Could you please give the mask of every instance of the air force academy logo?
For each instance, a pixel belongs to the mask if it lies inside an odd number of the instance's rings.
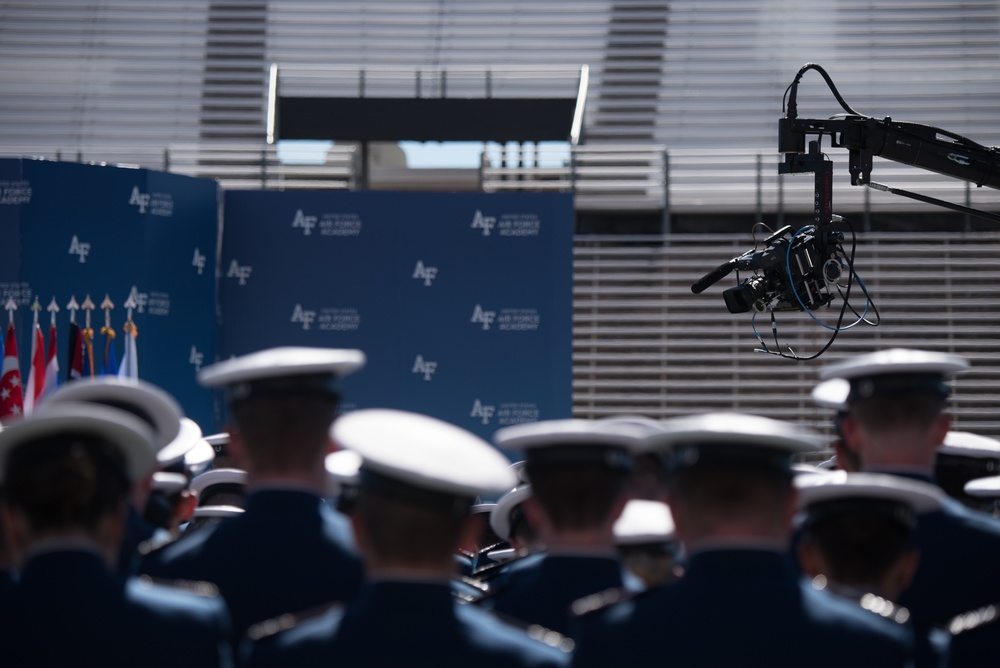
[[[238,278],[238,285],[246,285],[250,277],[252,271],[252,267],[248,265],[239,265],[236,259],[233,259],[229,267],[227,274],[227,278]]]
[[[296,303],[291,318],[291,322],[296,323],[302,323],[302,330],[309,330],[311,325],[316,320],[317,312],[314,310],[306,310],[302,308],[301,304]]]
[[[434,373],[436,372],[438,363],[433,361],[425,361],[422,355],[418,354],[415,361],[412,369],[412,373],[417,374],[423,374],[423,379],[426,381],[431,381]]]
[[[206,262],[206,256],[200,253],[199,247],[194,249],[194,253],[192,262],[192,266],[196,268],[198,275],[202,275]]]
[[[476,229],[481,229],[483,236],[490,236],[492,231],[496,224],[496,217],[490,216],[484,216],[480,210],[477,210],[471,224],[471,228]]]
[[[128,203],[139,207],[139,213],[145,214],[150,204],[151,197],[149,193],[141,193],[138,186],[134,186]]]
[[[196,371],[200,371],[204,358],[204,353],[198,351],[195,345],[192,344],[189,359],[189,363],[194,366]]]
[[[496,318],[496,312],[483,309],[480,304],[476,304],[471,318],[469,322],[476,323],[480,323],[484,331],[490,329],[492,324]]]
[[[422,279],[425,286],[431,286],[437,275],[438,269],[437,267],[425,266],[421,260],[418,260],[412,276],[415,279]]]
[[[484,405],[477,397],[470,413],[470,417],[481,419],[481,424],[485,425],[489,424],[496,411],[496,407],[492,405]]]
[[[73,235],[69,249],[67,254],[73,254],[78,255],[80,263],[85,263],[86,259],[90,252],[91,244],[89,243],[80,242],[77,235]]]
[[[303,213],[302,209],[298,209],[292,223],[292,228],[302,228],[304,236],[310,236],[317,223],[317,216],[308,216]]]

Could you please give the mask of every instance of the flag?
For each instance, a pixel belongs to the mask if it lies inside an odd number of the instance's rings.
[[[95,376],[95,370],[93,348],[93,329],[87,327],[81,330],[82,336],[83,357],[82,364],[82,376]]]
[[[118,376],[122,378],[130,378],[137,379],[139,376],[138,371],[137,352],[136,343],[137,329],[135,325],[132,321],[127,321],[123,327],[125,334],[124,351],[121,365],[118,371]]]
[[[31,415],[44,390],[46,370],[44,344],[44,338],[39,323],[34,323],[32,330],[32,337],[30,363],[27,382],[23,398],[24,415]]]
[[[82,378],[83,358],[83,348],[82,331],[77,323],[71,321],[69,332],[69,351],[67,359],[67,380],[72,380]]]
[[[49,337],[47,353],[47,360],[45,370],[45,386],[44,390],[46,394],[53,392],[57,387],[59,383],[59,368],[57,350],[57,329],[54,322],[50,325],[49,332]]]
[[[115,348],[113,342],[116,336],[115,330],[109,327],[102,327],[101,333],[105,335],[104,360],[100,371],[100,375],[111,375],[116,376],[118,372],[118,366]]]
[[[22,417],[23,411],[23,397],[19,369],[15,330],[13,323],[8,326],[5,345],[5,355],[3,359],[2,371],[0,371],[0,420]]]

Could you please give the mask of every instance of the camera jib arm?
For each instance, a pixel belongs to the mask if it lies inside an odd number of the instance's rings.
[[[980,145],[962,136],[927,125],[854,115],[822,119],[801,119],[792,116],[794,107],[789,104],[789,116],[779,119],[778,150],[786,158],[779,166],[779,174],[812,172],[823,159],[815,152],[820,136],[829,135],[831,147],[848,149],[851,185],[861,185],[998,222],[1000,215],[971,208],[871,181],[874,155],[982,186],[1000,188],[1000,149]],[[805,152],[808,136],[816,136],[817,140],[809,141],[810,152]],[[817,194],[821,185],[817,179]]]

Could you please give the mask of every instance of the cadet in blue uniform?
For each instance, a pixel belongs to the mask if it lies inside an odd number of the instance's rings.
[[[626,490],[631,479],[633,456],[642,450],[650,430],[648,426],[605,420],[552,420],[503,428],[495,434],[495,442],[503,449],[525,452],[525,472],[532,485],[532,494],[522,505],[530,523],[536,530],[544,551],[512,563],[501,580],[492,584],[496,591],[482,600],[482,605],[501,614],[567,634],[570,630],[570,607],[574,601],[590,594],[623,586],[623,567],[615,548],[613,525],[627,501]]]
[[[941,489],[930,483],[882,474],[835,472],[797,476],[795,482],[804,516],[798,553],[803,572],[811,577],[814,586],[859,603],[872,612],[907,625],[911,614],[898,603],[901,593],[910,583],[919,561],[919,552],[911,546],[918,515],[938,509],[945,496]],[[947,665],[949,638],[947,632],[937,631],[931,636],[922,633],[915,636],[915,664],[919,667],[935,668]]]
[[[197,380],[207,387],[226,387],[234,426],[228,447],[243,458],[248,492],[242,514],[196,532],[145,557],[140,571],[161,578],[205,580],[216,584],[231,610],[235,644],[251,624],[314,606],[353,598],[361,586],[362,566],[355,552],[349,523],[322,500],[328,484],[323,460],[330,450],[328,430],[340,404],[337,380],[361,368],[365,360],[362,351],[306,348],[276,348],[221,362],[201,370]]]
[[[848,412],[841,423],[846,447],[856,454],[864,471],[880,472],[933,483],[936,452],[951,427],[951,418],[944,410],[951,391],[947,382],[969,367],[967,361],[957,356],[918,350],[892,349],[856,357],[824,368],[819,376],[825,383],[838,383],[843,391],[842,401]],[[915,543],[922,555],[914,579],[898,601],[910,611],[918,628],[946,625],[957,615],[1000,601],[1000,575],[996,555],[1000,554],[1000,522],[950,499],[945,499],[939,510],[919,516]]]
[[[183,410],[175,399],[156,385],[136,379],[121,379],[111,376],[85,378],[61,386],[43,399],[43,405],[57,405],[67,402],[84,402],[90,404],[106,405],[124,410],[143,420],[152,429],[157,452],[157,467],[144,479],[135,483],[128,511],[128,517],[117,560],[118,572],[125,575],[133,574],[138,570],[139,546],[157,536],[157,528],[143,517],[152,488],[152,478],[155,470],[184,456],[185,452],[193,446],[195,441],[182,431]]]
[[[154,466],[154,446],[149,428],[132,415],[110,407],[67,403],[59,406],[41,407],[33,415],[0,433],[0,476],[4,492],[4,511],[13,550],[19,561],[20,578],[0,604],[0,656],[4,666],[193,666],[210,667],[231,665],[228,639],[228,621],[222,600],[213,596],[202,597],[135,578],[123,579],[111,570],[124,520],[124,512],[131,485],[147,476]],[[201,590],[214,592],[207,584]]]
[[[909,638],[901,629],[853,604],[817,590],[794,574],[786,554],[795,507],[790,461],[793,453],[820,450],[819,435],[764,417],[722,413],[679,418],[663,422],[663,434],[654,437],[668,452],[671,469],[668,496],[678,538],[684,543],[689,558],[684,576],[675,582],[584,615],[579,621],[574,666],[651,666],[840,667],[859,663],[872,666],[907,666],[910,660]],[[580,613],[600,605],[600,595],[577,603]]]
[[[995,439],[968,432],[952,430],[948,432],[943,443],[937,448],[935,463],[934,476],[937,483],[948,495],[972,509],[993,515],[995,505],[992,500],[967,494],[964,487],[970,481],[1000,474],[1000,442]]]
[[[354,513],[357,540],[363,549],[369,579],[358,599],[344,607],[327,611],[297,623],[288,616],[254,627],[250,636],[258,640],[251,648],[248,663],[252,668],[271,666],[404,666],[501,668],[566,665],[568,642],[554,633],[536,630],[549,644],[537,641],[479,608],[459,602],[450,589],[454,550],[476,530],[468,512],[477,494],[496,494],[515,483],[505,458],[487,443],[465,430],[429,417],[392,410],[371,409],[351,412],[336,421],[331,436],[338,445],[357,451],[363,459],[359,492]]]

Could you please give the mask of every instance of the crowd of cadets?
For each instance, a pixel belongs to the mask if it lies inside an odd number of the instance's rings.
[[[553,420],[502,428],[491,443],[436,418],[390,409],[355,410],[338,417],[340,379],[363,368],[365,356],[357,350],[277,348],[218,363],[199,372],[200,384],[225,391],[233,425],[227,433],[205,438],[172,397],[146,382],[101,378],[76,381],[57,390],[30,416],[0,429],[3,540],[0,544],[0,663],[5,666],[646,666],[994,666],[1000,640],[1000,521],[994,518],[1000,443],[954,430],[945,410],[952,380],[969,366],[961,357],[913,350],[885,350],[823,367],[813,399],[833,410],[836,457],[812,466],[831,445],[810,429],[765,417],[733,413],[696,414],[660,421],[634,416],[592,420]]]

